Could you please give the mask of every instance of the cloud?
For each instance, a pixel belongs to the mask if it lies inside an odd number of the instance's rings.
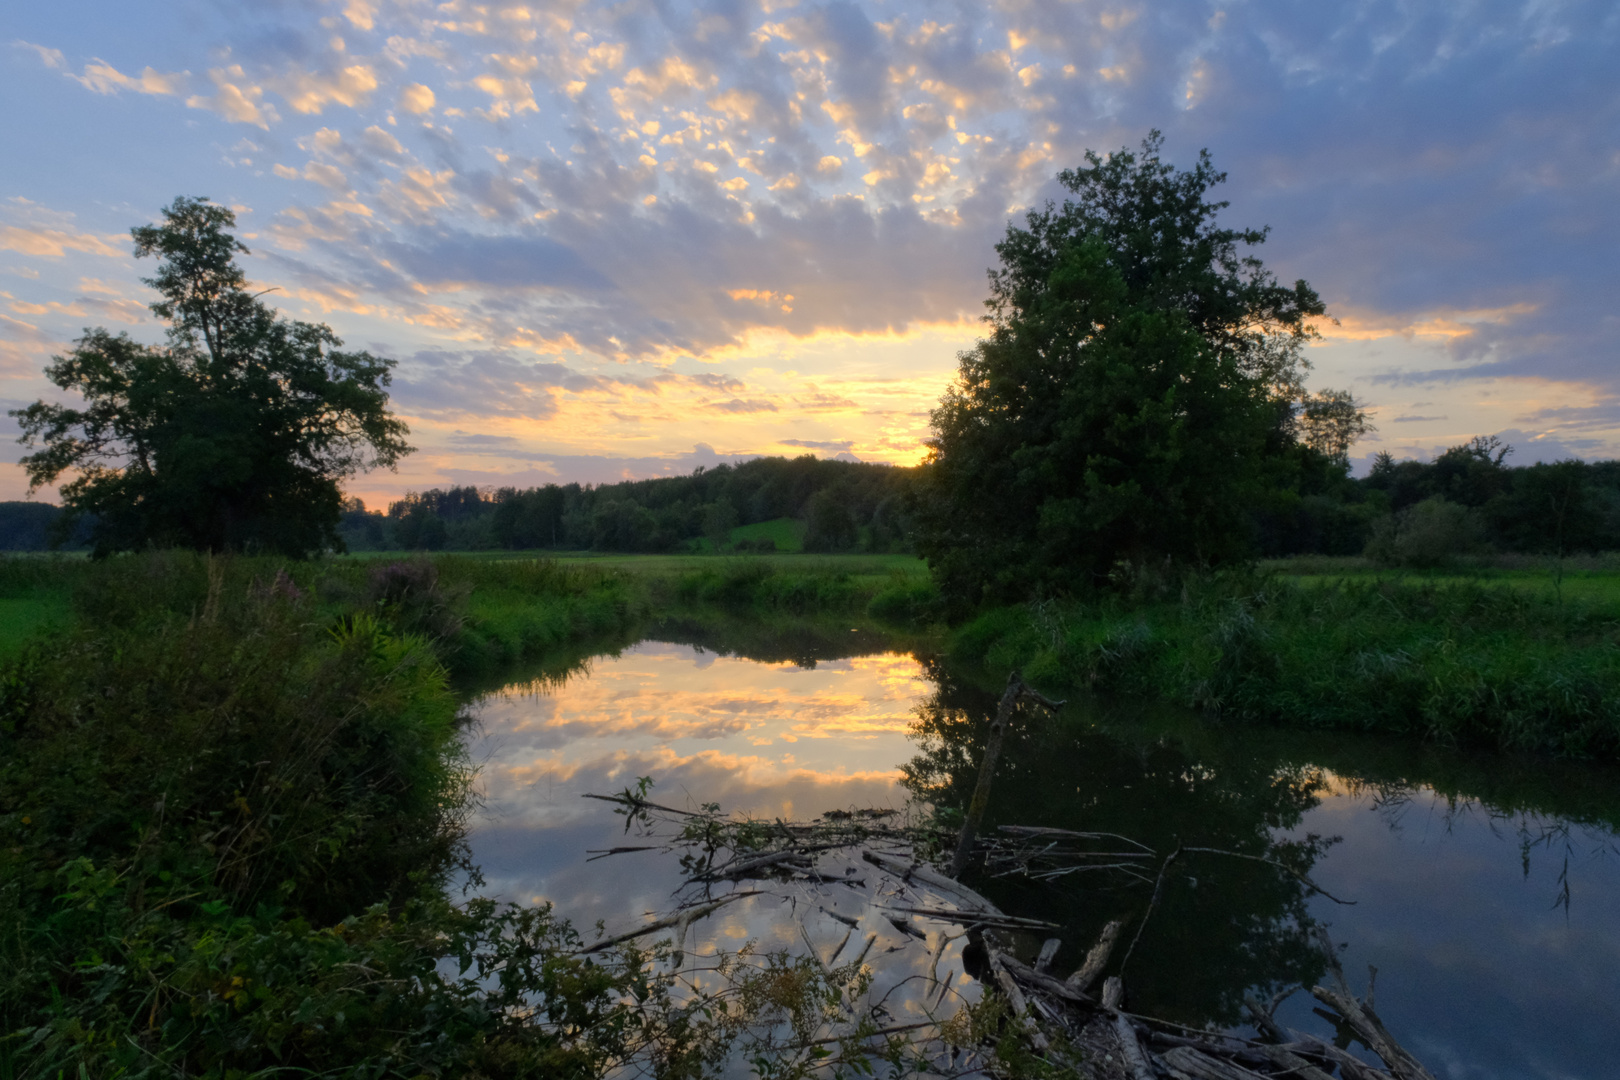
[[[430,112],[435,105],[436,97],[432,88],[420,83],[410,83],[400,89],[398,97],[398,106],[402,111],[418,116]]]
[[[734,465],[766,455],[759,452],[720,452],[705,443],[698,443],[690,452],[643,456],[642,457],[552,452],[535,452],[528,458],[536,464],[528,467],[499,470],[473,468],[468,465],[445,465],[437,471],[447,484],[529,487],[561,482],[614,483],[623,480],[689,475],[698,467],[711,469],[721,464]]]
[[[1258,0],[1220,13],[1173,5],[1152,10],[1057,4],[939,8],[842,0],[642,11],[603,3],[399,5],[349,0],[318,14],[307,5],[271,4],[252,25],[177,36],[156,63],[207,72],[189,92],[134,53],[93,61],[72,77],[101,92],[188,93],[187,105],[277,133],[231,169],[269,169],[256,248],[312,307],[388,324],[405,352],[462,355],[472,389],[412,383],[424,415],[476,417],[484,393],[490,417],[570,417],[577,426],[555,446],[585,452],[607,413],[570,413],[588,392],[644,425],[769,424],[812,441],[889,455],[926,426],[926,395],[911,386],[888,399],[843,380],[861,359],[800,359],[828,334],[849,334],[851,358],[871,356],[860,342],[977,317],[996,243],[1027,209],[1062,194],[1053,173],[1163,129],[1168,159],[1186,167],[1205,146],[1229,176],[1223,224],[1274,226],[1260,254],[1283,281],[1310,280],[1342,321],[1325,329],[1324,376],[1343,386],[1441,384],[1452,391],[1436,406],[1400,405],[1390,428],[1440,421],[1481,429],[1521,423],[1462,400],[1463,389],[1494,379],[1553,382],[1596,400],[1620,390],[1620,320],[1609,296],[1619,232],[1615,26],[1599,3],[1349,8]],[[516,355],[565,360],[572,371],[620,364],[642,381],[575,391],[517,363]],[[13,221],[7,247],[50,258],[91,249],[61,222]],[[750,373],[746,389],[651,383],[647,372],[719,363]],[[202,133],[174,153],[199,178],[220,153]],[[955,344],[911,377],[945,382]],[[61,51],[18,41],[48,68],[69,71]],[[778,343],[767,358],[744,355],[766,337]],[[755,366],[796,374],[770,382]]]
[[[707,408],[717,411],[732,413],[744,413],[775,412],[779,411],[775,404],[765,400],[757,399],[734,399],[728,401],[709,404]]]
[[[185,72],[161,73],[148,65],[139,75],[134,77],[123,74],[104,61],[97,59],[85,66],[83,76],[71,76],[87,88],[104,95],[112,95],[126,90],[148,95],[173,96],[184,92],[189,73]]]
[[[379,82],[376,71],[369,64],[357,63],[324,71],[288,70],[267,78],[265,83],[283,97],[295,113],[318,116],[331,104],[355,108],[364,105],[378,88]]]
[[[559,288],[580,292],[611,291],[613,284],[569,247],[543,235],[526,236],[461,234],[446,236],[424,247],[394,247],[392,257],[418,280],[429,285],[475,284],[507,289]]]
[[[0,313],[0,336],[7,340],[24,343],[49,343],[53,338],[33,324]]]
[[[778,445],[840,452],[847,452],[853,449],[854,444],[853,440],[819,440],[782,439],[778,440]]]
[[[0,225],[0,249],[14,250],[28,255],[61,258],[70,250],[101,256],[116,257],[126,254],[124,250],[113,247],[108,241],[122,238],[54,228]]]
[[[65,66],[64,55],[61,50],[24,41],[19,39],[11,43],[13,47],[33,51],[46,68],[59,69]]]
[[[193,95],[186,100],[187,107],[208,110],[231,122],[251,124],[267,130],[271,124],[279,122],[280,118],[273,106],[263,101],[264,88],[247,81],[244,69],[239,64],[225,68],[210,69],[208,75],[215,88],[213,95]]]

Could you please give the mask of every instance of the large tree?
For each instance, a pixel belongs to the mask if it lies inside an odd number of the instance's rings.
[[[1325,306],[1308,283],[1280,284],[1246,248],[1263,242],[1266,230],[1220,228],[1209,190],[1224,180],[1205,151],[1191,170],[1180,171],[1160,160],[1161,136],[1153,131],[1138,152],[1087,153],[1088,167],[1059,174],[1072,199],[1033,211],[996,246],[1002,265],[990,272],[989,334],[960,358],[960,373],[933,414],[928,491],[918,545],[957,610],[987,600],[1010,600],[1091,589],[1125,564],[1211,565],[1243,558],[1251,549],[1254,506],[1287,484],[1303,453],[1343,459],[1347,434],[1366,421],[1343,394],[1312,399],[1303,391],[1303,347]]]
[[[167,345],[153,347],[99,328],[87,330],[68,355],[53,358],[45,373],[55,385],[83,399],[82,407],[39,401],[12,414],[20,419],[23,444],[43,447],[22,459],[33,490],[71,474],[60,495],[73,518],[92,516],[95,554],[157,546],[214,551],[263,551],[302,556],[342,545],[336,530],[342,508],[341,479],[378,465],[391,467],[411,449],[403,440],[409,429],[387,409],[391,362],[362,352],[340,352],[341,342],[327,326],[284,319],[249,290],[235,256],[249,252],[232,234],[234,213],[205,199],[181,197],[165,210],[163,224],[133,228],[136,257],[157,256],[157,274],[145,281],[162,296],[150,309],[169,324]]]

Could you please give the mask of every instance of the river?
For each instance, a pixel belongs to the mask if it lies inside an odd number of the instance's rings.
[[[1609,769],[1472,754],[1378,737],[1215,726],[1178,710],[1089,699],[1054,717],[1028,710],[1008,741],[990,801],[989,822],[1120,832],[1164,853],[1179,846],[1235,853],[1184,853],[1130,959],[1126,980],[1132,1009],[1193,1025],[1242,1030],[1241,996],[1322,980],[1324,963],[1308,930],[1325,923],[1357,994],[1376,966],[1376,1006],[1389,1028],[1439,1077],[1476,1080],[1600,1078],[1620,1073],[1620,775]],[[545,667],[479,699],[472,750],[482,798],[471,841],[488,893],[525,904],[549,901],[578,924],[626,928],[667,907],[680,878],[673,857],[653,851],[593,859],[588,853],[630,842],[611,806],[582,796],[618,792],[650,776],[654,798],[677,807],[713,803],[761,817],[810,818],[829,810],[905,806],[910,799],[964,805],[994,696],[932,660],[881,650],[882,642],[861,634],[750,658],[657,639],[571,665]],[[1061,924],[1058,971],[1072,970],[1107,919],[1141,916],[1145,889],[1081,872],[1039,883],[1020,878],[974,880],[1004,910]],[[799,948],[799,929],[773,906],[746,901],[709,921],[711,942]],[[1307,993],[1294,993],[1276,1012],[1284,1025],[1333,1037]],[[1319,894],[1256,857],[1289,864],[1322,888]],[[966,994],[958,945],[945,954]]]

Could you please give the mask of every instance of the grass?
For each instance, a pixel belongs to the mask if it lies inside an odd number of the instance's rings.
[[[785,517],[734,528],[728,535],[732,543],[768,539],[774,542],[778,552],[802,552],[806,527],[804,522],[798,519]]]
[[[1465,560],[1451,566],[1427,569],[1406,569],[1383,567],[1361,557],[1306,556],[1262,562],[1261,569],[1303,584],[1317,585],[1348,581],[1374,580],[1436,585],[1488,584],[1498,585],[1551,597],[1586,601],[1620,608],[1620,558],[1610,555],[1571,557],[1565,560],[1562,573],[1551,559],[1526,556],[1502,556]]]
[[[11,660],[20,655],[28,641],[47,630],[65,625],[71,617],[70,608],[66,598],[55,596],[34,597],[0,597],[0,662]]]
[[[678,631],[721,648],[752,648],[761,615],[772,627],[769,653],[805,662],[847,654],[856,613],[889,591],[915,589],[921,575],[891,559],[548,560],[451,556],[296,563],[167,552],[93,562],[0,559],[0,600],[50,630],[0,666],[0,1080],[93,1080],[184,1075],[234,1077],[527,1076],[587,1080],[626,1071],[709,1076],[727,1059],[770,1061],[771,1076],[810,1077],[824,1063],[819,1042],[783,1044],[779,1029],[843,1024],[828,1009],[855,1012],[855,999],[822,967],[777,953],[737,953],[701,961],[720,982],[694,988],[669,943],[625,944],[580,957],[581,936],[548,908],[452,900],[448,882],[469,875],[463,838],[470,793],[453,672],[467,680],[498,678],[500,665],[541,652],[567,657],[585,641],[631,641],[655,610],[679,621]],[[872,1073],[864,1035],[848,1051],[862,1073]],[[857,964],[846,983],[864,988]]]
[[[1157,698],[1202,710],[1208,721],[1273,723],[1310,728],[1374,731],[1462,746],[1606,759],[1620,752],[1620,609],[1613,603],[1566,598],[1560,603],[1544,591],[1461,582],[1342,578],[1334,582],[1233,574],[1190,584],[1177,596],[1001,608],[983,613],[952,633],[950,653],[994,671],[1021,666],[1031,680],[1057,691],[1084,688]]]

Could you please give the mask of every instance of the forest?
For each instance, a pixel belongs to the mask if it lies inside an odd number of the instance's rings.
[[[375,511],[352,497],[345,502],[338,533],[349,551],[587,550],[629,553],[761,552],[790,549],[795,537],[805,551],[893,553],[913,551],[915,523],[928,466],[911,468],[805,457],[765,457],[681,476],[598,485],[564,484],[525,489],[454,487],[412,493]],[[1620,461],[1508,464],[1511,448],[1482,436],[1424,461],[1378,455],[1366,477],[1352,477],[1347,466],[1324,460],[1303,471],[1293,486],[1248,509],[1253,555],[1270,558],[1298,555],[1366,556],[1382,566],[1436,567],[1461,556],[1500,553],[1552,555],[1620,550]],[[0,551],[74,550],[86,546],[91,524],[83,521],[65,538],[54,531],[62,512],[46,502],[0,501]],[[739,528],[773,522],[793,523],[777,535],[732,536]]]

